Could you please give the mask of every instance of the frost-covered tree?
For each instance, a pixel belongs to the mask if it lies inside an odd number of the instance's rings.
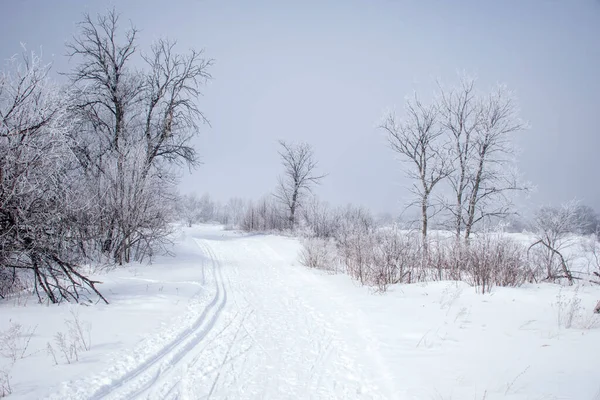
[[[198,164],[197,152],[190,144],[190,139],[198,133],[200,124],[207,121],[197,105],[201,87],[210,76],[207,72],[212,60],[205,59],[202,52],[192,51],[186,54],[176,54],[174,41],[158,40],[151,48],[149,54],[142,54],[143,68],[133,66],[133,59],[137,51],[137,30],[131,26],[123,35],[119,28],[119,16],[113,11],[94,19],[86,14],[79,26],[79,32],[68,45],[69,55],[77,64],[68,74],[71,81],[72,101],[71,114],[78,123],[75,151],[88,189],[93,194],[95,215],[90,216],[85,236],[92,238],[85,243],[94,251],[110,257],[119,264],[150,256],[169,234],[168,223],[171,219],[176,180],[174,167],[185,165],[192,167]]]
[[[513,135],[524,129],[525,125],[519,118],[515,97],[505,86],[499,85],[487,94],[476,93],[475,80],[463,77],[458,87],[447,89],[440,87],[438,108],[445,135],[449,137],[452,143],[451,159],[453,163],[452,173],[447,177],[453,198],[445,203],[453,218],[453,228],[458,238],[461,234],[467,240],[476,225],[492,217],[502,218],[514,213],[510,196],[516,192],[529,190],[527,186],[520,181],[515,165],[515,149],[513,145]]]
[[[199,200],[196,193],[189,193],[191,194],[186,194],[181,197],[178,204],[178,209],[179,215],[185,224],[189,227],[198,222],[199,218],[200,208]]]
[[[199,208],[199,221],[205,223],[214,221],[216,210],[216,205],[214,201],[213,201],[208,193],[205,193],[199,200],[198,204]]]
[[[78,268],[81,254],[76,242],[80,199],[81,192],[77,192],[77,176],[74,172],[74,158],[69,137],[74,121],[67,113],[66,94],[48,79],[49,66],[43,64],[35,54],[29,55],[24,51],[21,57],[17,56],[10,59],[5,69],[0,74],[0,297],[15,289],[32,286],[41,301],[44,296],[53,303],[66,299],[78,301],[81,295],[90,290],[100,295],[95,286],[96,282],[83,275]]]
[[[238,227],[244,217],[247,205],[245,201],[241,198],[237,197],[233,197],[228,200],[226,204],[222,208],[220,222],[230,228],[233,227]]]
[[[403,118],[398,118],[393,112],[386,116],[381,128],[385,130],[390,148],[399,155],[401,160],[409,164],[406,174],[414,183],[411,188],[411,193],[415,196],[415,200],[409,205],[417,205],[420,211],[421,223],[421,233],[424,241],[427,237],[429,220],[432,214],[439,210],[432,202],[432,194],[434,189],[450,172],[451,161],[448,154],[447,143],[440,122],[440,114],[436,104],[424,105],[416,96],[406,102]]]
[[[599,232],[600,226],[600,219],[597,212],[592,208],[588,206],[583,204],[579,204],[576,209],[577,219],[580,221],[579,226],[579,231],[574,233],[586,235],[590,235]]]
[[[540,208],[537,212],[534,218],[533,225],[536,237],[536,242],[531,245],[530,249],[536,246],[540,245],[546,250],[544,259],[546,266],[546,279],[553,280],[560,278],[565,278],[572,284],[574,279],[573,275],[563,254],[563,249],[570,245],[572,234],[581,230],[582,222],[578,213],[579,205],[578,201],[572,201],[558,207],[546,206]]]

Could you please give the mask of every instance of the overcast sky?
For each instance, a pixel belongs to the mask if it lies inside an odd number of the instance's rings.
[[[314,146],[322,171],[329,174],[317,194],[334,204],[354,203],[365,205],[376,211],[398,211],[406,197],[402,166],[386,146],[384,135],[375,128],[385,109],[403,104],[404,97],[416,90],[426,98],[432,94],[436,78],[454,84],[459,70],[478,75],[480,90],[499,82],[507,84],[518,95],[523,117],[532,127],[521,135],[519,169],[538,189],[524,204],[560,203],[575,197],[594,207],[600,208],[599,162],[600,130],[600,0],[409,1],[191,1],[16,1],[2,0],[0,4],[0,58],[5,59],[18,52],[21,41],[31,49],[43,48],[44,60],[53,62],[56,71],[65,71],[69,66],[63,45],[74,32],[83,12],[98,13],[116,4],[124,22],[131,20],[140,31],[140,48],[145,48],[155,38],[166,37],[178,40],[180,50],[204,48],[208,57],[215,59],[212,82],[206,87],[200,103],[213,127],[205,127],[196,143],[205,164],[182,180],[182,191],[210,192],[217,200],[237,196],[256,198],[273,190],[279,172],[277,139],[308,141]]]

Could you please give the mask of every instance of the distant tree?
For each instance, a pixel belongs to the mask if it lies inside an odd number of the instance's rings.
[[[222,224],[229,228],[239,227],[244,217],[247,204],[242,198],[237,197],[233,197],[228,200],[221,208],[218,221]]]
[[[586,205],[579,204],[576,209],[577,218],[579,222],[579,231],[575,233],[586,235],[590,235],[598,232],[600,225],[600,219],[598,215],[594,209]]]
[[[205,193],[199,200],[198,204],[199,208],[199,220],[204,223],[212,222],[215,216],[215,208],[216,206],[214,201],[213,201],[208,193]]]
[[[432,202],[432,194],[435,187],[450,174],[451,161],[448,155],[447,142],[443,135],[439,119],[440,115],[436,105],[423,105],[415,95],[415,99],[406,101],[404,118],[399,120],[393,112],[386,116],[381,128],[386,131],[389,145],[393,151],[400,155],[402,161],[407,162],[411,165],[406,171],[408,177],[415,181],[411,189],[415,197],[415,201],[410,205],[418,205],[421,217],[421,233],[425,243],[427,236],[430,215],[438,210]]]
[[[338,226],[338,222],[333,212],[328,204],[319,200],[316,196],[312,196],[309,200],[307,200],[302,210],[303,221],[305,226],[309,231],[311,235],[317,238],[330,238],[334,236]]]
[[[290,229],[295,229],[297,220],[297,212],[302,205],[306,195],[312,192],[314,186],[319,184],[326,175],[317,173],[318,164],[314,157],[314,150],[308,143],[288,143],[284,141],[279,141],[280,149],[279,153],[284,170],[283,175],[279,177],[279,182],[274,197],[283,205],[287,211],[287,215],[288,225]]]
[[[178,210],[180,217],[185,223],[189,227],[198,222],[200,218],[200,202],[198,198],[196,193],[184,194],[186,195],[181,196],[178,206]]]
[[[246,208],[244,217],[241,219],[240,228],[249,232],[266,232],[276,230],[283,230],[286,226],[286,219],[279,204],[275,202],[271,196],[266,196],[256,202],[250,202]]]

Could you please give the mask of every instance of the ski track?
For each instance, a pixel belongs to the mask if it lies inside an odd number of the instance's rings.
[[[214,326],[227,302],[227,292],[222,275],[221,266],[208,246],[198,239],[193,239],[211,260],[211,270],[216,288],[215,295],[191,327],[187,328],[172,341],[136,368],[93,393],[90,399],[96,400],[108,398],[138,398],[158,383],[163,376],[173,370],[182,359],[203,340]]]
[[[202,347],[201,345],[213,331],[228,301],[228,293],[222,271],[222,265],[210,246],[204,240],[194,239],[210,259],[213,266],[213,269],[217,271],[217,291],[222,293],[221,299],[215,313],[210,318],[207,323],[198,332],[194,339],[185,344],[174,356],[167,367],[149,383],[132,394],[131,398],[156,398],[160,399],[173,398],[181,398],[181,392],[186,390],[180,386],[189,372],[197,363],[200,358],[204,353],[207,347]],[[161,393],[167,388],[167,394]],[[184,361],[189,360],[187,364]]]

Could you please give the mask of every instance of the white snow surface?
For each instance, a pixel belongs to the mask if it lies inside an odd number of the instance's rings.
[[[296,239],[270,235],[248,235],[224,230],[217,226],[183,227],[174,249],[175,257],[161,257],[151,265],[130,266],[96,276],[111,305],[37,305],[32,298],[25,307],[23,298],[0,302],[0,330],[7,330],[13,322],[27,328],[37,327],[25,357],[16,361],[11,369],[12,399],[307,399],[600,399],[600,330],[591,311],[600,297],[599,287],[581,286],[576,293],[580,301],[573,328],[567,329],[558,324],[559,313],[566,310],[557,304],[559,292],[563,302],[571,300],[576,290],[546,283],[514,289],[494,288],[490,295],[475,294],[475,289],[463,283],[449,282],[393,286],[384,294],[378,294],[341,274],[334,275],[305,268],[297,262],[300,245]],[[82,322],[91,323],[91,349],[79,353],[79,360],[68,365],[57,353],[58,366],[45,350],[74,312]]]

